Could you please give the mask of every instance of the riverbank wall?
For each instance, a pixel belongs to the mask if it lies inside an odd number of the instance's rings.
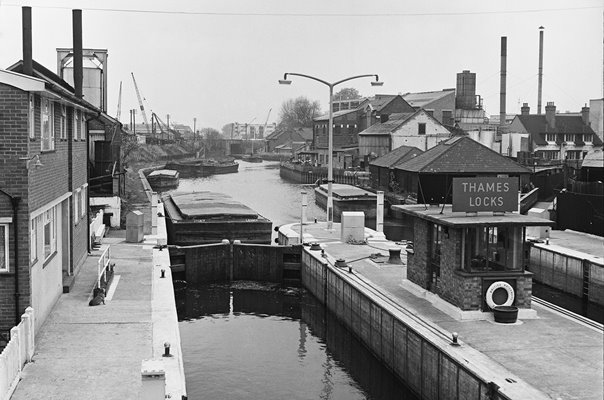
[[[334,268],[322,257],[320,252],[304,251],[302,257],[302,281],[304,286],[332,312],[390,369],[415,392],[423,399],[434,400],[446,398],[473,400],[492,399],[511,399],[504,395],[495,393],[496,384],[476,371],[464,367],[465,361],[456,356],[450,338],[430,330],[416,321],[411,322],[408,317],[402,316],[402,311],[396,309],[395,305],[377,296],[367,288],[360,288],[344,270]]]

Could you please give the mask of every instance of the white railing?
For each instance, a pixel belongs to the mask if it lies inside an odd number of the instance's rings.
[[[28,307],[22,316],[19,324],[11,329],[9,342],[0,354],[0,400],[5,400],[10,398],[16,387],[20,379],[23,367],[27,362],[31,362],[33,356],[35,345],[35,338],[34,329],[35,325],[33,308]]]
[[[101,255],[97,263],[97,277],[96,288],[101,288],[101,282],[107,283],[107,270],[110,264],[111,259],[110,252],[110,247],[109,245]]]

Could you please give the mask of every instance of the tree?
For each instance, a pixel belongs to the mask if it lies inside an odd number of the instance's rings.
[[[356,88],[343,88],[334,94],[334,100],[349,100],[358,99],[362,97]]]
[[[229,124],[225,124],[222,128],[222,136],[225,138],[229,138],[233,135],[234,129],[234,124],[232,123],[227,123]]]
[[[213,128],[201,128],[200,132],[204,140],[206,147],[210,150],[214,150],[219,147],[218,143],[221,138],[219,131]]]
[[[279,125],[291,128],[312,127],[313,122],[313,118],[319,116],[321,112],[320,109],[320,103],[317,101],[312,101],[305,97],[301,96],[295,99],[291,99],[287,100],[282,104],[280,112],[280,120]]]

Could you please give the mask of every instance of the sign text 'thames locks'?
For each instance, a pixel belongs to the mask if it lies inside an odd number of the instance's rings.
[[[453,178],[452,211],[469,212],[487,211],[500,212],[509,212],[518,210],[518,178],[479,177],[475,178]]]

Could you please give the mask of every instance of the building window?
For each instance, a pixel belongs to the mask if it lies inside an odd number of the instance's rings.
[[[76,191],[73,200],[74,220],[75,223],[77,224],[79,220],[80,216],[80,208],[79,210],[81,203],[81,189],[76,189]]]
[[[81,216],[84,220],[84,218],[86,215],[86,203],[87,191],[87,187],[83,187],[80,193],[80,206]]]
[[[574,140],[574,136],[576,135],[572,134],[564,134],[564,141],[567,142],[573,142]]]
[[[0,227],[0,272],[8,272],[9,270],[9,224],[2,224]]]
[[[593,142],[592,141],[592,134],[584,134],[584,142],[589,143]]]
[[[85,116],[83,111],[81,111],[80,114],[80,139],[82,140],[86,140],[87,131],[86,130],[86,123]]]
[[[546,141],[549,142],[555,142],[556,140],[556,135],[553,133],[547,133],[546,136]]]
[[[48,260],[56,251],[56,206],[47,211],[43,215],[43,233],[44,237],[43,241],[44,249],[44,261]]]
[[[41,151],[49,151],[54,150],[55,146],[54,139],[54,110],[53,103],[47,99],[43,99],[42,104],[41,123],[42,127],[41,140]]]
[[[30,260],[33,265],[36,261],[38,257],[38,249],[37,226],[38,216],[30,221],[31,222],[30,235]]]
[[[418,134],[421,135],[425,135],[426,133],[426,123],[418,123]]]
[[[60,132],[60,139],[64,141],[67,137],[66,109],[66,105],[61,105],[61,112],[59,128]]]
[[[74,109],[73,112],[73,124],[72,122],[73,128],[73,133],[72,131],[73,138],[74,140],[78,140],[79,135],[78,132],[79,127],[80,129],[79,120],[79,111]]]
[[[28,122],[29,138],[31,139],[35,139],[35,98],[33,94],[29,94],[29,107]]]

